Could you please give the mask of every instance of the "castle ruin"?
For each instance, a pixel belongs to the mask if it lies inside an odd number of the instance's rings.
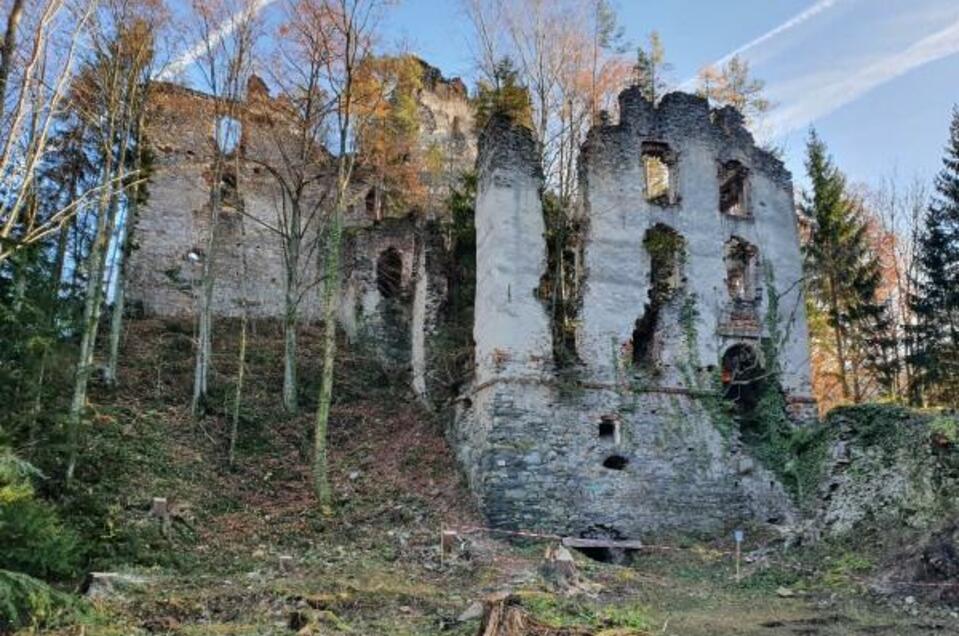
[[[795,515],[793,504],[774,472],[753,457],[738,418],[723,412],[726,396],[743,412],[755,407],[759,387],[774,381],[795,421],[813,417],[806,324],[800,284],[802,266],[790,175],[777,158],[756,147],[739,114],[731,108],[711,109],[705,99],[674,92],[653,106],[634,88],[620,94],[618,123],[601,122],[590,131],[580,157],[580,235],[576,246],[576,319],[564,327],[570,336],[557,344],[555,319],[541,290],[549,259],[542,199],[544,184],[539,151],[529,130],[496,116],[476,138],[464,86],[434,74],[419,98],[425,138],[450,148],[458,170],[475,163],[477,172],[474,367],[471,381],[460,388],[449,436],[480,505],[493,525],[582,536],[637,537],[659,531],[716,531],[737,521],[783,522]],[[432,224],[443,212],[436,208],[396,218],[382,217],[375,188],[360,181],[350,213],[340,321],[351,338],[368,329],[392,363],[408,365],[416,393],[427,396],[428,352],[447,297],[441,238]],[[151,101],[158,115],[150,137],[158,153],[150,200],[137,222],[138,249],[131,260],[129,294],[149,315],[192,316],[197,291],[192,269],[209,197],[207,168],[216,150],[207,97],[172,85],[161,85]],[[250,222],[242,235],[229,227],[237,221],[225,212],[217,262],[216,313],[237,316],[242,291],[255,316],[278,317],[283,293],[281,245],[270,232]],[[256,85],[241,108],[241,154],[268,153],[256,140],[281,104]],[[244,216],[267,220],[273,213],[269,177],[251,160],[242,161]],[[321,310],[319,291],[305,301],[303,320],[316,320]],[[257,263],[244,277],[238,265],[241,249]],[[559,344],[571,355],[557,358]]]

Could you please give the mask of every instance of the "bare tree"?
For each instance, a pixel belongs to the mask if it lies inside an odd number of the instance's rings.
[[[53,126],[64,109],[68,85],[73,74],[79,47],[97,3],[93,0],[73,6],[62,0],[45,0],[32,4],[15,1],[7,18],[7,27],[0,52],[0,129],[4,137],[0,149],[0,180],[5,196],[0,212],[0,265],[20,250],[56,232],[88,199],[73,199],[51,213],[41,217],[35,214],[37,207],[32,204],[40,162],[46,154]],[[115,183],[109,182],[103,187],[113,187]],[[57,39],[58,47],[50,46]]]
[[[90,56],[74,81],[73,100],[75,106],[85,111],[89,126],[98,147],[97,153],[101,166],[101,179],[96,206],[96,223],[93,240],[86,262],[87,277],[82,317],[80,348],[68,418],[69,446],[66,478],[68,485],[72,480],[78,459],[80,422],[86,405],[88,384],[93,368],[95,343],[104,299],[110,242],[117,224],[121,204],[120,193],[113,183],[122,188],[128,178],[127,163],[134,127],[140,118],[138,109],[142,106],[142,93],[146,85],[144,72],[152,56],[152,33],[150,25],[143,18],[143,6],[136,0],[108,0],[95,15],[88,34],[91,44]]]
[[[381,0],[297,0],[294,5],[299,19],[293,26],[297,32],[296,41],[308,51],[308,56],[321,61],[323,86],[333,104],[333,140],[335,177],[330,205],[331,212],[324,251],[324,264],[322,292],[324,329],[323,340],[323,365],[314,430],[313,475],[314,487],[322,512],[332,513],[332,494],[328,474],[327,434],[332,398],[336,352],[336,320],[341,282],[341,248],[344,218],[347,206],[351,203],[351,188],[357,156],[356,140],[362,138],[368,120],[358,108],[358,104],[381,98],[381,94],[367,95],[357,83],[357,73],[366,60],[372,57],[373,38],[378,19],[386,3]]]
[[[528,88],[533,113],[532,126],[540,145],[548,185],[567,205],[574,197],[577,185],[575,158],[585,135],[600,110],[613,107],[615,97],[628,81],[631,66],[622,54],[626,47],[612,8],[603,0],[586,3],[569,1],[525,0],[510,3],[503,0],[463,0],[465,12],[473,27],[473,46],[476,65],[485,82],[497,84],[505,58],[516,62],[520,82]]]
[[[222,181],[229,153],[239,151],[237,117],[242,91],[250,72],[257,27],[258,0],[193,0],[192,5],[200,48],[196,58],[196,66],[202,76],[206,88],[213,98],[214,112],[215,147],[211,178],[210,197],[197,311],[194,380],[191,408],[194,415],[199,415],[208,393],[208,382],[212,361],[212,332],[217,232],[222,203]]]

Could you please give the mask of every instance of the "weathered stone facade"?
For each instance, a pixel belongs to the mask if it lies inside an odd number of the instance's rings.
[[[534,140],[526,129],[495,119],[482,135],[478,160],[475,384],[464,398],[453,432],[459,456],[482,506],[494,525],[588,536],[640,537],[656,531],[714,531],[739,520],[782,522],[794,516],[794,506],[773,473],[753,459],[736,430],[723,430],[716,409],[718,394],[750,386],[768,350],[778,354],[782,387],[792,405],[811,405],[806,325],[800,293],[801,263],[790,176],[777,159],[757,147],[733,109],[710,110],[705,100],[681,93],[668,94],[656,108],[632,88],[620,96],[620,123],[599,125],[590,132],[580,161],[583,216],[582,290],[575,353],[580,363],[560,374],[554,362],[550,316],[537,291],[548,259],[540,197],[543,181]],[[751,370],[729,362],[752,359]]]
[[[721,414],[723,393],[749,408],[751,390],[774,370],[791,414],[799,421],[815,410],[810,394],[808,340],[800,289],[801,263],[790,176],[777,158],[758,148],[733,109],[711,110],[704,100],[681,93],[666,95],[656,107],[631,88],[620,95],[619,122],[598,124],[589,134],[580,157],[581,235],[575,245],[577,314],[571,361],[556,357],[554,318],[542,293],[549,261],[542,201],[544,184],[539,151],[529,130],[495,117],[476,141],[465,87],[424,65],[424,89],[420,95],[423,147],[443,147],[450,164],[446,179],[429,181],[430,201],[442,201],[453,177],[476,162],[478,189],[475,211],[476,257],[473,378],[460,397],[450,436],[472,488],[493,525],[587,536],[637,537],[660,531],[715,531],[740,520],[780,522],[794,517],[794,506],[772,471],[753,457],[740,432]],[[447,293],[444,235],[436,229],[437,209],[399,218],[383,218],[377,192],[359,183],[347,225],[339,321],[352,338],[370,338],[389,363],[410,368],[415,391],[424,398],[430,392],[428,368]],[[211,99],[178,86],[154,86],[151,138],[159,154],[149,203],[136,225],[140,245],[131,262],[129,295],[153,315],[193,315],[198,271],[190,256],[200,249],[209,195],[209,166],[215,153]],[[217,256],[216,314],[236,315],[244,294],[254,316],[279,317],[284,293],[281,244],[265,227],[275,215],[272,178],[256,168],[269,150],[266,127],[285,117],[285,105],[257,84],[239,108],[244,233],[231,229],[242,216],[224,211]],[[319,316],[319,288],[303,304],[304,320]],[[239,255],[247,253],[249,275],[241,276]]]
[[[191,317],[197,313],[204,248],[209,231],[211,182],[218,141],[216,130],[220,118],[213,97],[170,83],[153,83],[148,101],[147,136],[155,156],[148,203],[139,212],[135,229],[137,248],[132,254],[128,276],[128,298],[147,315]],[[430,229],[438,211],[429,206],[398,217],[385,215],[382,194],[359,172],[346,218],[340,322],[351,337],[368,337],[380,345],[386,360],[399,366],[411,366],[425,393],[424,367],[427,348],[424,335],[432,331],[446,283],[435,266],[427,262],[426,244],[436,239]],[[214,313],[219,316],[239,316],[244,308],[251,317],[277,318],[283,315],[286,286],[283,240],[277,231],[283,194],[270,168],[283,170],[282,148],[296,148],[294,111],[283,97],[271,98],[264,83],[254,76],[244,99],[229,108],[240,132],[237,147],[228,151],[224,192],[235,187],[241,194],[234,200],[224,193],[214,250]],[[440,150],[446,164],[438,174],[427,175],[428,205],[442,204],[452,180],[475,162],[473,119],[465,87],[459,79],[444,79],[437,70],[422,62],[423,87],[418,94],[421,146]],[[322,250],[304,247],[300,268],[301,320],[312,321],[322,314]],[[320,178],[304,197],[319,200],[329,194],[331,178]],[[316,223],[306,241],[312,240],[322,226]]]

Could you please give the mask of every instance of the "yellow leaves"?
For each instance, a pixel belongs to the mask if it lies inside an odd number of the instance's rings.
[[[29,499],[33,496],[34,490],[30,484],[25,482],[0,486],[0,505],[8,505]]]

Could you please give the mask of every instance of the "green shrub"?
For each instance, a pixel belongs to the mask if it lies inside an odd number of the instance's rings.
[[[8,629],[30,623],[36,625],[47,624],[77,607],[76,599],[53,589],[44,582],[22,573],[0,570],[0,633],[4,633]]]
[[[77,537],[73,532],[64,526],[52,506],[35,498],[30,478],[39,476],[39,471],[17,457],[8,449],[0,447],[0,546],[4,546],[0,554],[0,568],[12,570],[43,578],[58,577],[67,577],[75,574],[79,564],[79,553]]]

